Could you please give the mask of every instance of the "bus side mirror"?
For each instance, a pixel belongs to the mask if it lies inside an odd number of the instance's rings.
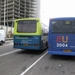
[[[17,20],[16,23],[18,22]]]
[[[40,22],[38,20],[35,22]]]

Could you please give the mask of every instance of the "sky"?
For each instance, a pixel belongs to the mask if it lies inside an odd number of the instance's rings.
[[[50,18],[59,17],[75,17],[75,0],[41,0],[40,11],[41,22],[46,23],[44,24],[49,25],[49,20]]]

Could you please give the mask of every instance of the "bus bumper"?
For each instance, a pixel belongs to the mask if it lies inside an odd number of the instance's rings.
[[[52,51],[48,51],[48,54],[57,55],[64,55],[71,56],[75,56],[75,52],[62,52]]]
[[[40,50],[40,48],[38,47],[22,47],[16,46],[18,47],[14,46],[12,47],[16,49],[20,49],[31,50]]]

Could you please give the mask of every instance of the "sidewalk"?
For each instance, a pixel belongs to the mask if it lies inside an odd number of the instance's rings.
[[[6,42],[8,40],[13,40],[13,38],[6,38]]]

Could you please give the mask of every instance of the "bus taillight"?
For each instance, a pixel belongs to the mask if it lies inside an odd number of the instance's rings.
[[[19,44],[16,43],[13,45],[17,46]]]
[[[34,44],[34,46],[38,46],[38,44]]]

